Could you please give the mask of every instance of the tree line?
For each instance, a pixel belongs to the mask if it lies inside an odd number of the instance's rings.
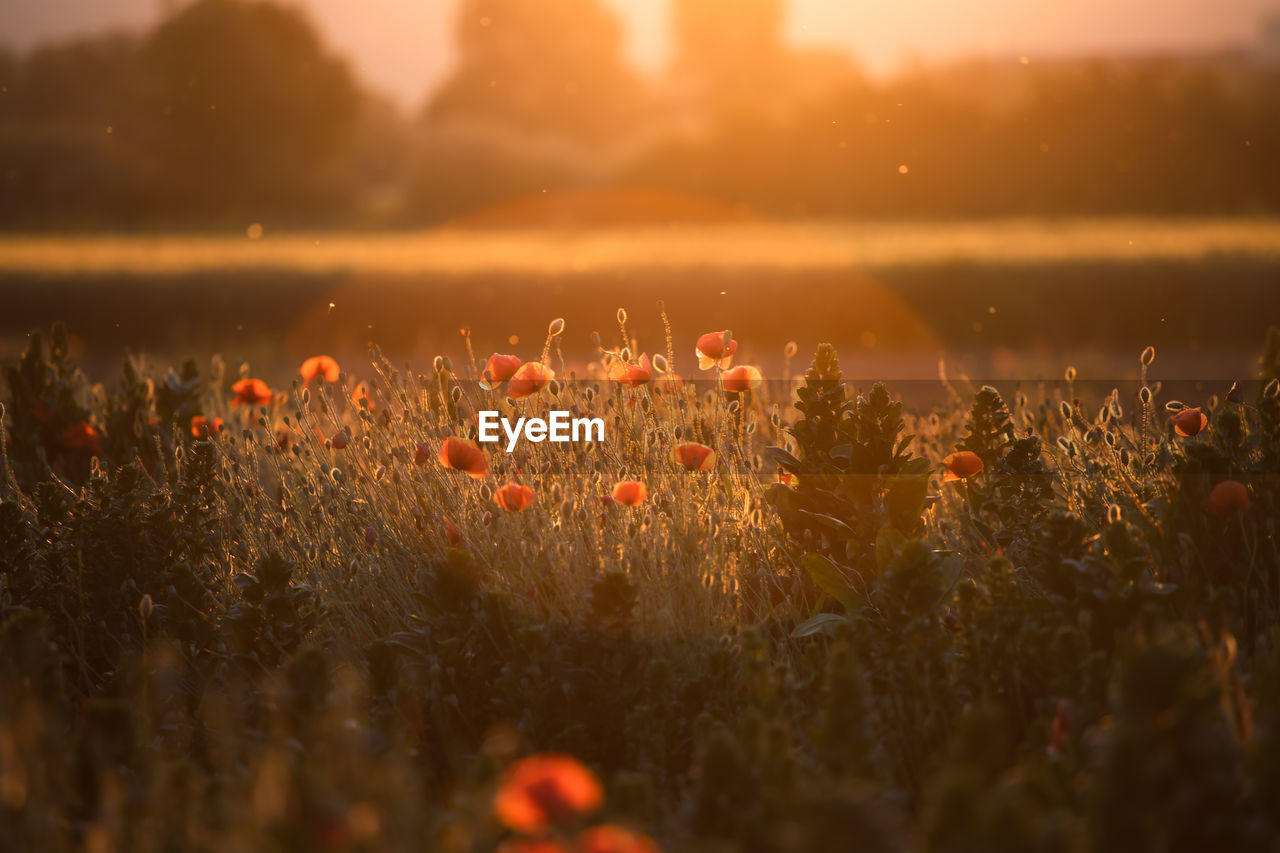
[[[646,78],[625,61],[620,22],[597,0],[464,0],[457,21],[459,60],[451,76],[411,115],[366,90],[298,10],[272,2],[195,0],[142,34],[98,36],[0,56],[0,228],[220,228],[262,221],[289,227],[412,226],[463,218],[502,203],[579,191],[643,190],[670,198],[699,199],[769,217],[838,216],[1151,215],[1270,214],[1280,210],[1280,70],[1244,53],[1192,59],[1104,59],[1021,64],[992,62],[913,70],[888,81],[871,80],[846,58],[777,46],[764,25],[687,38],[665,78]]]

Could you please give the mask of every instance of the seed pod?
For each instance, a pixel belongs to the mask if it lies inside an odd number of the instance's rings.
[[[461,386],[455,386],[451,390],[450,394],[452,402],[456,404],[461,400],[463,394]]]
[[[1148,346],[1143,351],[1141,355],[1141,362],[1143,367],[1148,367],[1153,363],[1155,356],[1155,352],[1154,347]]]
[[[1150,388],[1144,385],[1140,390],[1139,395],[1139,399],[1144,406],[1150,404],[1152,399],[1152,393]]]
[[[660,353],[656,353],[652,359],[652,366],[660,373],[668,373],[668,363],[666,357]]]
[[[1165,407],[1166,411],[1173,412],[1180,412],[1188,407],[1180,401],[1172,400],[1165,403]]]
[[[784,356],[788,358],[794,357],[798,351],[798,344],[794,341],[789,341],[784,348]]]
[[[1060,412],[1063,419],[1070,420],[1072,417],[1072,408],[1070,404],[1064,401],[1060,405]]]
[[[1065,378],[1068,383],[1072,383],[1076,380],[1077,374],[1077,369],[1073,366],[1067,366],[1065,373]]]
[[[555,318],[550,324],[548,330],[549,336],[554,337],[559,336],[564,331],[565,322],[563,318]]]
[[[617,320],[619,324],[624,324],[627,322],[628,316],[625,308],[619,308],[617,312]]]

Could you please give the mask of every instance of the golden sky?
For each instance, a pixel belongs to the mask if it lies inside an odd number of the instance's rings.
[[[1130,52],[1211,48],[1252,42],[1265,15],[1280,12],[1280,0],[791,0],[787,32],[795,43],[838,47],[850,51],[872,72],[886,72],[912,61],[931,61],[975,54],[1029,56],[1087,52]],[[450,25],[456,0],[287,0],[308,9],[334,47],[348,56],[366,81],[407,105],[418,103],[451,64]],[[178,0],[0,0],[0,39],[26,47],[40,39],[78,34],[108,26],[141,27]],[[604,0],[620,12],[630,28],[630,50],[638,64],[659,69],[665,56],[665,0]]]

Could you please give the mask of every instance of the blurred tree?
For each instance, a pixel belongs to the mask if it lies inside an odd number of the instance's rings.
[[[673,71],[679,87],[717,111],[758,111],[778,94],[788,53],[783,43],[782,26],[785,9],[784,0],[674,0],[672,8]]]
[[[428,104],[427,117],[433,120],[468,119],[491,123],[515,132],[553,135],[593,143],[616,139],[633,129],[644,108],[638,80],[622,59],[622,29],[616,17],[597,0],[462,0],[457,21],[460,58],[457,69]]]
[[[341,151],[361,105],[361,96],[346,66],[326,53],[312,28],[298,11],[274,3],[243,0],[197,0],[161,25],[144,43],[139,61],[140,83],[135,104],[146,129],[143,145],[154,166],[164,208],[188,208],[206,220],[211,217],[253,219],[269,216],[298,217],[310,206],[331,199],[336,189],[329,178],[334,159]]]

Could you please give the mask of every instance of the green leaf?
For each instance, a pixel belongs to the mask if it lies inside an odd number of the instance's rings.
[[[838,626],[851,624],[847,617],[832,613],[819,613],[797,626],[790,634],[790,638],[800,638],[810,636],[819,633],[832,633]]]
[[[848,611],[855,612],[862,606],[862,597],[852,588],[841,569],[829,558],[821,554],[809,553],[803,556],[801,562],[803,567],[820,587],[843,605]]]

